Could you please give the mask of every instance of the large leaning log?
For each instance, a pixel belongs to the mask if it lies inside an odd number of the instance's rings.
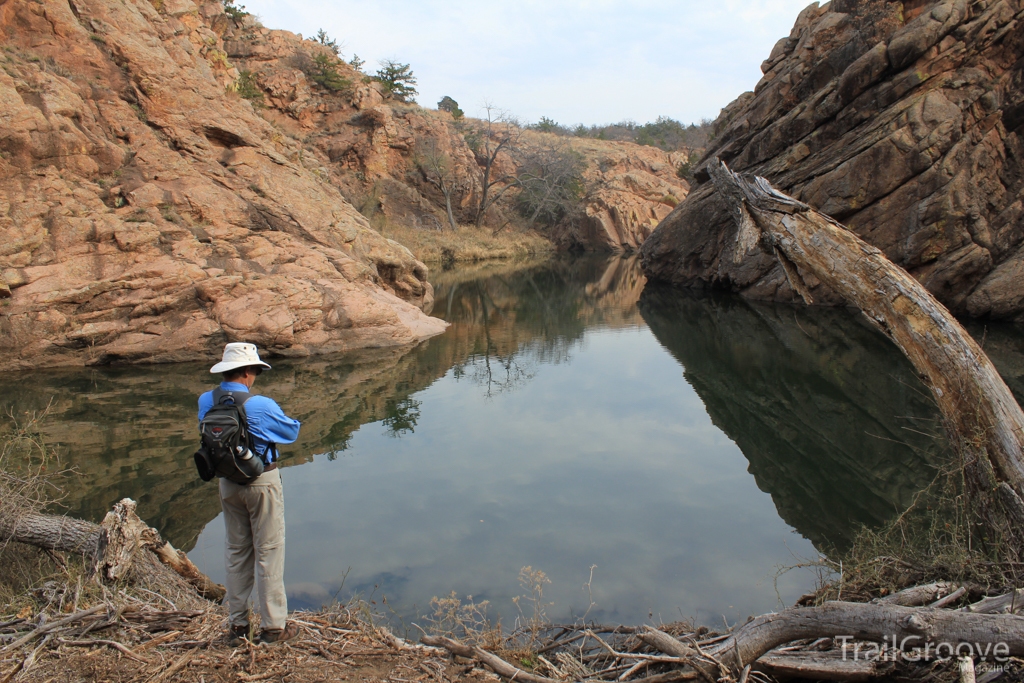
[[[219,602],[225,595],[225,587],[215,583],[195,566],[186,555],[161,538],[159,532],[145,524],[136,514],[136,502],[126,498],[116,504],[99,525],[75,518],[36,513],[18,514],[0,514],[0,541],[15,541],[50,550],[68,552],[81,555],[100,572],[105,580],[115,581],[125,579],[136,564],[138,552],[152,552],[161,562],[186,580],[205,598]]]
[[[1024,524],[1024,414],[989,358],[951,314],[916,279],[833,219],[778,191],[762,178],[742,178],[717,159],[707,165],[715,184],[729,204],[738,225],[736,259],[740,259],[756,248],[766,248],[777,257],[791,286],[808,304],[813,303],[807,283],[815,278],[863,312],[902,350],[931,390],[975,488],[996,494],[980,502],[990,520],[1001,520],[997,525],[1021,546]]]

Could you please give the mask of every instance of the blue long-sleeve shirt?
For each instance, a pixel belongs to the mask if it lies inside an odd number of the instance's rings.
[[[300,428],[300,422],[287,416],[272,398],[253,394],[244,406],[248,426],[258,453],[267,465],[276,459],[276,453],[271,449],[268,453],[268,443],[281,444],[293,443],[297,439]],[[200,396],[198,402],[198,418],[200,422],[213,405],[213,391],[208,391]],[[244,384],[233,382],[222,382],[220,388],[226,391],[249,392]]]

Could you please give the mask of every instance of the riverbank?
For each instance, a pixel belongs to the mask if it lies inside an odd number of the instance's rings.
[[[520,259],[552,254],[556,251],[556,245],[544,236],[532,230],[518,230],[510,227],[496,232],[489,228],[477,228],[473,226],[460,226],[458,230],[442,229],[435,230],[390,223],[380,227],[380,234],[397,242],[409,249],[417,259],[435,268],[439,265],[494,260]]]
[[[352,679],[394,682],[516,680],[537,683],[584,680],[653,683],[686,680],[773,682],[794,677],[814,680],[977,681],[1020,680],[1024,635],[1017,623],[1024,592],[997,585],[1016,578],[1008,574],[971,577],[987,584],[947,581],[909,584],[910,574],[853,585],[846,582],[877,558],[843,567],[794,607],[715,630],[689,622],[665,623],[653,617],[635,625],[595,622],[592,577],[584,586],[592,606],[566,623],[550,623],[545,573],[525,567],[519,573],[523,593],[516,598],[517,616],[504,622],[491,616],[487,600],[459,599],[455,593],[435,599],[415,625],[395,619],[386,598],[365,597],[289,614],[300,627],[300,636],[281,645],[257,645],[247,639],[234,648],[226,643],[227,616],[223,607],[197,594],[196,576],[177,574],[146,546],[137,546],[114,579],[110,559],[126,557],[123,552],[72,550],[31,530],[47,526],[39,510],[57,464],[32,429],[24,428],[4,437],[0,461],[0,682],[108,681],[214,683],[266,681],[301,683]],[[967,661],[918,647],[902,653],[879,651],[876,642],[921,631],[931,643],[961,644],[962,634],[970,632],[977,678],[961,678]],[[907,567],[920,561],[904,546],[881,543],[872,549]],[[26,448],[37,453],[30,466],[15,467],[7,455]],[[118,526],[103,522],[110,542],[96,547],[115,548]],[[915,579],[937,578],[950,568],[935,565]],[[944,547],[956,540],[956,529],[931,538]],[[974,565],[986,559],[975,549],[960,559]],[[68,518],[48,517],[69,524],[88,524]],[[835,563],[822,560],[820,568],[826,572]]]

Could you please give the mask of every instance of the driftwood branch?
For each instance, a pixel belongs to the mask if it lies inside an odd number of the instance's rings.
[[[145,524],[136,514],[136,503],[130,499],[122,499],[106,516],[100,525],[75,518],[34,513],[19,515],[0,515],[0,541],[12,540],[45,549],[81,554],[101,573],[104,579],[112,581],[124,580],[132,569],[138,570],[137,554],[142,551],[151,552],[165,565],[187,580],[202,596],[215,601],[223,600],[225,588],[213,582],[192,563],[186,555],[161,538],[159,532]]]
[[[513,666],[499,657],[478,647],[470,646],[453,639],[442,636],[423,636],[420,641],[425,645],[443,648],[456,655],[481,662],[490,668],[498,675],[506,678],[524,681],[528,683],[561,683],[556,679],[548,678],[534,675]]]
[[[848,657],[844,658],[842,651],[819,652],[768,653],[757,660],[757,668],[779,678],[793,678],[813,680],[844,681],[866,681],[883,678],[891,675],[896,666],[896,662],[858,660]]]
[[[764,178],[742,178],[717,159],[707,165],[715,184],[729,204],[739,227],[735,258],[743,258],[757,243],[776,254],[794,291],[811,304],[810,284],[819,281],[860,310],[902,350],[931,390],[955,443],[979,490],[994,491],[1006,517],[1003,526],[1020,539],[1020,526],[1024,521],[1024,414],[990,360],[952,315],[918,281],[890,261],[885,255],[827,216],[774,189]]]

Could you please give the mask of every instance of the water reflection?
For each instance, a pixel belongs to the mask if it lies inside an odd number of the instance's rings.
[[[57,444],[64,463],[75,471],[68,481],[62,503],[70,514],[98,522],[117,500],[127,496],[139,501],[140,515],[178,546],[188,551],[204,526],[221,512],[215,486],[199,481],[191,457],[196,445],[196,402],[199,394],[211,387],[209,364],[185,364],[7,373],[0,378],[0,407],[20,415],[49,408],[49,417],[41,426],[47,442]],[[285,467],[307,463],[318,453],[332,459],[346,448],[352,432],[368,422],[388,421],[397,436],[415,426],[415,406],[409,397],[443,375],[449,366],[435,365],[441,359],[411,355],[412,348],[363,351],[329,359],[311,359],[299,362],[276,359],[273,371],[262,375],[257,390],[277,398],[303,425],[298,443],[282,448]]]
[[[683,364],[686,378],[700,396],[714,423],[735,441],[750,463],[749,470],[762,490],[770,493],[782,518],[819,547],[846,545],[861,525],[876,526],[904,510],[935,475],[937,466],[949,456],[938,422],[938,411],[910,364],[895,347],[850,309],[802,308],[755,303],[741,299],[650,286],[640,302],[642,313],[658,340]]]
[[[529,563],[559,578],[553,590],[559,605],[586,608],[577,591],[591,564],[599,564],[600,607],[591,614],[632,623],[661,608],[665,617],[739,618],[777,605],[770,579],[775,565],[792,563],[814,548],[791,529],[820,546],[846,543],[859,524],[878,524],[907,505],[946,455],[940,442],[918,433],[934,431],[935,408],[898,350],[848,311],[767,306],[646,286],[634,259],[591,258],[493,264],[436,273],[434,314],[452,323],[447,333],[413,348],[375,350],[329,358],[278,360],[257,386],[304,422],[300,442],[284,450],[289,532],[289,592],[299,605],[331,597],[346,566],[353,568],[347,586],[370,592],[378,585],[405,612],[453,589],[507,605],[520,567]],[[124,495],[139,499],[141,514],[216,577],[221,570],[217,490],[200,482],[193,468],[196,397],[212,383],[205,364],[10,373],[0,378],[0,405],[20,413],[52,405],[45,436],[64,445],[69,463],[79,471],[64,500],[71,513],[97,520]],[[1015,388],[1024,387],[1024,350],[1012,332],[989,330],[986,346]],[[793,576],[779,585],[786,600],[807,587]]]

